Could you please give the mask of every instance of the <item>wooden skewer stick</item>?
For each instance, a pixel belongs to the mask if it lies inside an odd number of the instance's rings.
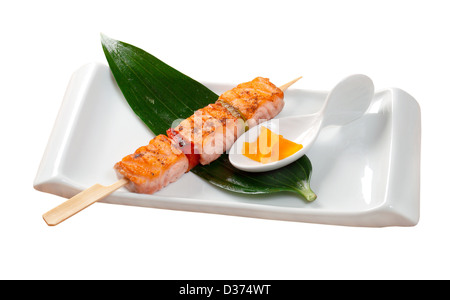
[[[43,216],[44,221],[50,226],[54,226],[58,224],[98,201],[104,198],[128,183],[128,179],[121,179],[111,185],[107,186],[96,184],[74,196],[58,206],[47,212]],[[279,87],[283,92],[302,77],[299,77]]]
[[[96,184],[89,188],[83,191],[56,207],[44,214],[43,218],[49,226],[53,226],[58,224],[94,203],[104,198],[121,187],[128,183],[128,179],[121,179],[111,185],[107,186]]]
[[[284,92],[289,87],[299,80],[300,79],[303,77],[301,76],[297,78],[279,87],[279,89],[280,89]]]

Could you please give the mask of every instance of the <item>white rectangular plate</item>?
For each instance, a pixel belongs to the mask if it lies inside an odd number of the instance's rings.
[[[377,92],[369,109],[363,117],[345,126],[325,128],[308,154],[313,166],[311,185],[318,197],[314,202],[308,203],[294,194],[284,193],[265,195],[246,195],[229,192],[211,185],[192,173],[187,173],[179,180],[154,195],[148,195],[132,193],[123,188],[101,201],[108,203],[221,214],[281,220],[341,225],[377,227],[388,226],[415,226],[419,219],[420,169],[420,144],[421,126],[419,105],[409,94],[397,88],[390,88]],[[129,107],[107,66],[100,64],[89,64],[75,72],[69,84],[34,183],[37,190],[68,198],[96,183],[108,185],[116,181],[113,165],[124,157],[149,141],[154,136]],[[309,114],[318,111],[326,97],[326,92],[290,89],[285,94],[286,105],[279,117],[302,114]],[[219,95],[235,85],[204,83]]]

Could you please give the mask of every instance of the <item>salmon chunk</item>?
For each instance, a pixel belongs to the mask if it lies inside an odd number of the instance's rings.
[[[233,106],[246,118],[248,127],[250,128],[260,123],[274,118],[282,109],[284,105],[284,93],[266,78],[258,77],[249,82],[243,83],[228,91],[222,94],[219,99]]]
[[[245,125],[243,119],[238,116],[234,115],[225,107],[221,104],[215,103],[216,104],[211,104],[202,109],[202,112],[220,121],[223,128],[222,153],[223,153],[229,150],[239,136],[244,133]]]
[[[158,191],[173,182],[179,179],[188,169],[188,160],[182,151],[176,148],[168,137],[164,135],[158,135],[150,141],[148,145],[138,148],[134,153],[123,158],[120,162],[116,163],[114,167],[119,178],[125,178],[129,180],[127,187],[130,191],[141,193],[152,194]]]
[[[195,153],[199,155],[199,163],[205,165],[210,163],[219,157],[225,152],[230,149],[235,141],[244,131],[244,124],[243,120],[235,116],[226,108],[219,104],[211,104],[198,110],[190,117],[182,121],[174,130],[180,136],[188,143],[192,143]]]

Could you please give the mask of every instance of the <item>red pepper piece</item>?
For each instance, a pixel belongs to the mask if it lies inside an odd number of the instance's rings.
[[[188,172],[189,171],[199,163],[200,158],[200,154],[196,153],[195,148],[193,143],[185,141],[182,137],[177,131],[172,128],[171,128],[166,131],[167,135],[175,144],[186,156],[189,162],[189,167],[187,171]]]

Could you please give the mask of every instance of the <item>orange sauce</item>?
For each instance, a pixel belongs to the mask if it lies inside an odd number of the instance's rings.
[[[261,131],[260,134],[255,142],[244,142],[242,152],[243,155],[253,160],[260,162],[264,164],[280,160],[285,158],[293,154],[303,148],[302,144],[298,144],[286,139],[281,135],[275,133],[265,127],[261,127]]]

